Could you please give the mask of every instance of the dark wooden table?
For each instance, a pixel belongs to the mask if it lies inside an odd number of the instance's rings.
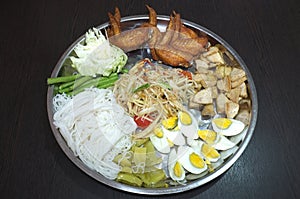
[[[180,0],[163,1],[117,0],[39,0],[17,1],[11,0],[1,3],[0,14],[0,64],[1,68],[0,79],[1,100],[0,105],[0,198],[134,198],[145,197],[116,190],[98,182],[84,173],[71,162],[59,147],[51,131],[47,116],[46,103],[47,86],[46,81],[59,58],[68,46],[91,27],[99,25],[108,21],[107,12],[113,11],[114,6],[119,6],[123,16],[142,14],[148,14],[144,4],[148,4],[155,8],[158,14],[168,15],[174,10],[180,13],[183,18],[202,25],[219,35],[229,43],[240,55],[246,63],[254,79],[258,93],[259,111],[256,128],[250,143],[240,158],[225,174],[208,184],[188,192],[164,197],[171,198],[300,198],[300,177],[299,173],[300,163],[300,83],[299,79],[300,71],[300,0],[271,1],[253,0],[244,1]]]

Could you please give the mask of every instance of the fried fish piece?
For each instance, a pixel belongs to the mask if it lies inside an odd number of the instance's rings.
[[[121,33],[120,26],[118,24],[121,22],[118,22],[114,16],[109,12],[108,15],[110,23],[111,28],[110,29],[110,36],[115,35],[117,35]]]
[[[170,41],[171,41],[174,34],[174,20],[173,16],[170,16],[170,20],[166,29],[166,31],[163,35],[163,36],[159,42],[157,44],[158,47],[165,45],[168,45]]]
[[[181,21],[180,14],[179,14],[174,11],[173,12],[174,18],[172,18],[173,22],[172,23],[172,27],[169,27],[174,31],[173,34],[172,41],[171,41],[172,43],[178,39],[179,39],[180,32],[181,26]]]
[[[184,67],[188,67],[192,64],[190,63],[193,58],[193,57],[191,54],[183,52],[173,48],[172,46],[160,46],[160,48],[155,47],[155,51],[158,56],[163,63],[176,67],[180,66]]]
[[[149,14],[149,20],[138,28],[121,32],[121,15],[119,9],[115,7],[115,14],[108,13],[110,23],[110,27],[107,30],[110,42],[114,45],[118,46],[126,52],[138,49],[142,47],[147,43],[150,49],[153,60],[159,60],[166,64],[176,67],[180,66],[187,67],[191,66],[191,62],[195,56],[202,52],[207,45],[208,41],[206,37],[199,37],[196,32],[182,24],[180,14],[173,11],[170,17],[170,19],[165,32],[161,33],[157,26],[157,12],[151,7],[146,4]]]
[[[149,27],[151,30],[151,36],[148,42],[148,46],[149,46],[152,57],[155,60],[159,60],[159,58],[156,53],[155,48],[157,42],[161,40],[162,36],[162,35],[158,28],[156,26],[154,27]]]
[[[120,29],[121,26],[121,22],[120,24],[121,18],[121,16],[120,11],[118,7],[115,7],[115,12],[114,17],[116,21],[119,28],[120,30],[121,28]]]
[[[150,37],[151,29],[146,27],[141,28],[137,28],[130,30],[125,31],[121,32],[121,23],[120,25],[121,17],[120,11],[117,6],[115,9],[115,14],[113,15],[110,13],[108,13],[110,24],[111,27],[108,30],[108,34],[110,43],[116,46],[117,46],[126,52],[138,49],[142,46],[148,41]]]
[[[200,52],[204,51],[204,49],[202,45],[200,45],[196,39],[188,38],[180,38],[176,40],[172,43],[173,48],[179,49],[184,52],[192,54],[194,56],[198,55]]]
[[[151,28],[143,27],[141,28],[137,28],[130,30],[121,32],[120,34],[114,35],[110,37],[109,38],[110,43],[120,48],[126,52],[132,51],[142,47],[150,38]]]
[[[149,21],[148,23],[153,26],[157,26],[157,14],[155,10],[151,7],[147,5],[146,6],[149,12]]]
[[[157,15],[155,10],[151,7],[147,5],[146,6],[149,12],[149,21],[146,23],[144,23],[140,26],[143,27],[147,27],[151,29],[151,35],[149,40],[148,43],[152,57],[154,60],[158,60],[159,59],[158,56],[157,56],[154,48],[158,40],[159,41],[160,41],[162,37],[162,35],[158,28],[157,27]]]
[[[197,37],[196,40],[203,48],[207,48],[208,44],[208,38],[205,36],[200,36],[202,37]]]
[[[188,28],[182,24],[181,23],[181,27],[180,31],[182,36],[194,39],[198,37],[198,34],[192,30],[193,29]]]
[[[166,29],[166,31],[163,35],[161,40],[155,44],[155,52],[159,59],[160,60],[164,63],[175,67],[181,66],[186,67],[190,66],[190,62],[193,58],[193,57],[190,53],[181,51],[182,50],[177,49],[172,46],[173,42],[177,40],[179,36],[179,33],[181,24],[180,19],[180,15],[174,12],[173,11],[173,15],[170,16],[170,20]]]
[[[177,21],[175,22],[176,26],[181,27],[174,30],[180,32],[176,34],[179,35],[175,38],[174,36],[173,39],[172,46],[177,49],[178,49],[187,53],[191,53],[194,56],[198,55],[198,54],[204,50],[204,48],[207,44],[208,40],[203,38],[200,39],[197,34],[196,32],[189,28],[188,28],[182,24],[180,17],[181,16],[177,14]]]
[[[183,48],[183,46],[176,48],[173,44],[179,40],[180,34],[181,23],[180,14],[173,12],[173,15],[170,16],[170,20],[166,29],[166,31],[161,40],[155,46],[155,51],[160,60],[164,63],[175,67],[181,66],[185,67],[189,67],[193,58],[193,56],[190,52],[186,51],[183,51],[179,48]]]

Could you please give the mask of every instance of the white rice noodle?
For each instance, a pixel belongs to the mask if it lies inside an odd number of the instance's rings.
[[[86,165],[100,173],[109,179],[115,179],[121,168],[111,160],[118,154],[128,151],[132,145],[131,139],[131,135],[137,128],[135,123],[132,118],[125,113],[122,107],[117,104],[115,99],[111,90],[92,88],[82,92],[72,98],[66,99],[66,97],[59,94],[54,98],[54,109],[58,111],[54,115],[54,124],[60,131],[60,132],[75,155],[79,157]],[[65,102],[61,100],[65,98]]]

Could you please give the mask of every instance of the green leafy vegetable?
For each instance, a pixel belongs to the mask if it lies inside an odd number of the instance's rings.
[[[75,52],[77,56],[71,56],[70,58],[72,62],[72,66],[78,70],[81,75],[90,76],[99,75],[108,76],[112,73],[116,72],[120,72],[126,63],[128,58],[126,54],[119,48],[115,46],[110,44],[109,42],[101,32],[101,31],[94,28],[88,31],[85,36],[85,43],[79,44],[74,48],[74,52]]]

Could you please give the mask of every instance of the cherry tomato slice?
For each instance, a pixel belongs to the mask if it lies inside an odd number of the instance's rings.
[[[142,129],[144,129],[148,127],[151,123],[152,122],[144,118],[136,116],[134,116],[134,120],[138,127]]]

